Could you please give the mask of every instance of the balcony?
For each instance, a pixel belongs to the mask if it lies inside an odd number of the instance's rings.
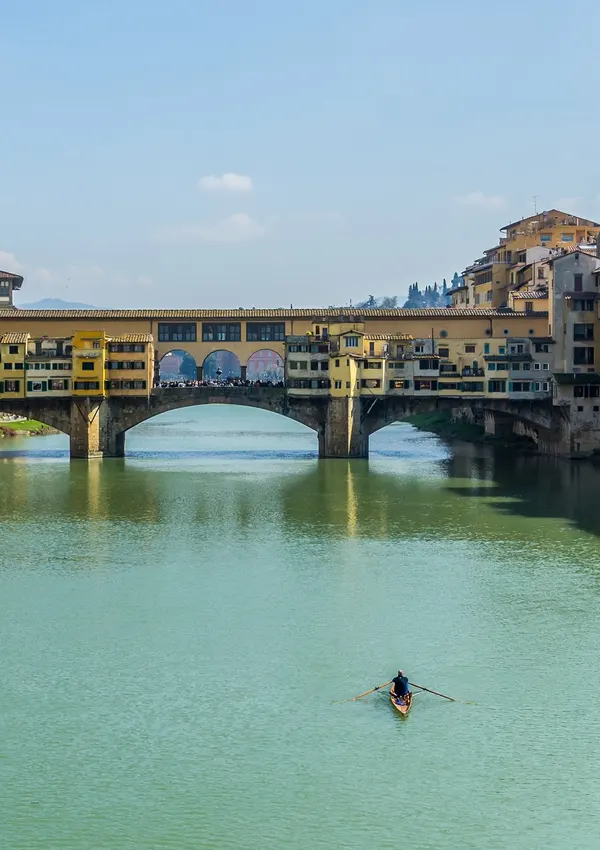
[[[467,367],[462,370],[461,375],[463,377],[484,377],[485,373],[484,368],[477,368]]]

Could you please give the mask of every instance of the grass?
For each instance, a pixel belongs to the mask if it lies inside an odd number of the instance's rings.
[[[34,420],[22,420],[24,421],[6,422],[0,422],[0,428],[5,431],[13,432],[24,431],[40,433],[47,431],[52,430],[49,426]]]

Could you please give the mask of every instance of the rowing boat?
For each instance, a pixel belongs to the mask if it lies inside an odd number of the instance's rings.
[[[405,697],[397,697],[392,686],[390,693],[390,699],[392,704],[402,717],[406,717],[411,709],[413,696],[412,692],[409,691]]]

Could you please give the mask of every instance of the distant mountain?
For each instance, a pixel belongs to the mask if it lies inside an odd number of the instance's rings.
[[[19,309],[40,310],[80,310],[99,309],[92,305],[84,303],[64,301],[60,299],[46,298],[35,302],[19,305],[17,305]]]

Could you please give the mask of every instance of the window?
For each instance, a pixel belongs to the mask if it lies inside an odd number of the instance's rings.
[[[159,342],[195,342],[197,329],[196,323],[188,323],[184,324],[178,323],[159,323],[158,328]]]
[[[422,370],[433,370],[438,371],[438,360],[433,360],[423,359],[419,361],[419,368]]]
[[[297,353],[300,349],[299,345],[294,344],[292,344],[288,346],[288,351],[291,353]]]
[[[573,350],[573,361],[574,365],[594,365],[594,347],[588,346],[583,347],[581,346],[576,346]]]
[[[393,370],[404,370],[405,366],[405,362],[392,362],[389,364],[389,368]]]
[[[488,393],[502,393],[506,392],[506,380],[489,380],[488,383]]]
[[[519,362],[515,362],[511,364],[511,370],[514,371],[520,371],[521,365]]]
[[[573,311],[578,312],[594,312],[594,299],[574,299],[572,303],[573,307],[572,306]]]
[[[285,323],[271,323],[267,324],[253,323],[247,323],[246,328],[246,337],[247,341],[285,341]]]
[[[528,371],[531,370],[531,364],[528,362],[523,362],[522,364],[522,368],[524,371]]]
[[[74,389],[81,391],[99,391],[99,382],[95,381],[74,381]]]
[[[589,324],[577,323],[573,327],[573,336],[574,340],[578,341],[589,340],[594,340],[594,325],[590,323]]]
[[[474,344],[466,344],[465,347],[465,352],[468,353],[475,353],[476,348]]]
[[[290,369],[293,370],[306,370],[308,365],[307,361],[290,361]]]
[[[475,382],[470,382],[463,382],[462,387],[462,392],[484,392],[484,382],[474,381]]]
[[[20,380],[6,380],[4,383],[6,393],[16,393],[20,391]]]
[[[381,384],[381,381],[377,379],[361,379],[361,387],[366,388],[373,389],[380,388]],[[348,386],[349,388],[349,381]]]
[[[508,364],[503,362],[498,362],[496,365],[496,370],[499,371],[508,371]]]
[[[313,371],[318,371],[319,367],[319,362],[315,360],[310,362],[310,370]]]
[[[365,361],[364,364],[364,368],[367,369],[381,369],[381,362],[375,361]]]
[[[600,397],[600,385],[575,385],[573,389],[573,394],[575,398],[581,398]]]
[[[51,391],[64,391],[68,390],[68,379],[50,379],[48,383],[48,389]]]
[[[7,370],[12,370],[13,368],[13,364],[9,362],[8,362],[4,364],[4,369]]]
[[[8,349],[8,353],[13,355],[19,353],[19,349],[18,345],[9,345]]]
[[[531,392],[531,386],[530,382],[510,382],[509,387],[510,392]]]
[[[486,300],[487,302],[491,302],[492,300],[493,294],[491,290],[487,292],[486,296]]]
[[[523,344],[520,344],[516,345],[512,345],[510,346],[510,350],[511,354],[519,353],[523,353],[524,349],[524,348]]]
[[[543,243],[547,243],[552,241],[552,234],[541,234],[540,237],[540,241]]]
[[[101,345],[101,344],[100,340],[92,340],[92,348],[95,349],[100,349]]]
[[[440,364],[440,375],[449,374],[457,374],[457,369],[455,364]]]
[[[532,313],[533,311],[533,302],[529,301],[525,301],[525,312],[528,313]]]
[[[496,369],[496,363],[494,362],[490,362],[488,365],[488,371],[495,371]]]
[[[489,343],[485,343],[484,346],[484,354],[489,354],[490,352],[490,345]]]
[[[202,340],[211,342],[214,341],[220,341],[239,342],[241,339],[241,323],[222,324],[202,323]]]
[[[136,380],[134,381],[133,382],[133,389],[144,390],[146,389],[147,385],[146,386],[146,381],[140,380]]]
[[[359,339],[358,336],[348,336],[346,337],[345,338],[345,345],[347,348],[352,347],[358,347],[359,343]]]
[[[406,380],[391,380],[389,383],[389,389],[408,389],[410,386],[410,381]]]
[[[538,353],[548,353],[549,349],[547,344],[545,344],[535,343],[535,351]]]
[[[346,381],[346,389],[350,389],[351,383],[350,385],[350,381]]]
[[[340,380],[336,380],[334,383],[335,389],[341,389],[342,387],[342,383]]]
[[[574,274],[574,292],[581,292],[583,289],[583,276],[580,272],[579,274]]]
[[[439,347],[438,349],[438,353],[440,357],[444,358],[448,358],[449,356],[449,348],[445,347]]]
[[[321,371],[328,371],[329,367],[329,362],[326,360],[324,360],[320,362],[320,367]]]
[[[542,369],[546,371],[549,371],[549,363],[543,363],[542,365]]]
[[[27,381],[27,392],[45,392],[47,388],[47,381]]]
[[[561,241],[564,242],[573,242],[574,240],[574,234],[572,233],[562,233],[561,236]]]
[[[94,362],[88,361],[84,361],[81,363],[81,367],[83,371],[93,371],[95,367],[95,366]]]
[[[341,360],[337,359],[335,361],[335,366],[337,369],[340,365],[340,361]]]
[[[506,349],[505,346],[500,346],[498,352],[500,355],[504,355],[506,353]]]
[[[438,380],[415,380],[415,391],[423,390],[432,391],[438,389]]]
[[[541,368],[541,364],[537,362],[535,363],[534,364],[534,370],[540,370]]]
[[[416,344],[414,347],[415,353],[420,354],[424,353],[424,345],[422,344]]]

